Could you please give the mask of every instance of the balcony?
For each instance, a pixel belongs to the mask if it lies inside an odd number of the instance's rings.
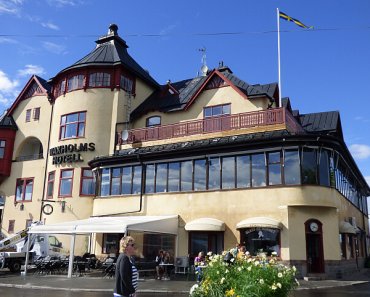
[[[118,145],[140,142],[144,142],[189,137],[194,135],[198,135],[214,133],[240,130],[242,132],[247,134],[250,129],[250,133],[286,129],[291,132],[299,132],[304,130],[302,128],[289,111],[284,108],[278,108],[267,110],[236,114],[225,116],[214,117],[198,120],[175,123],[174,124],[129,130],[128,137],[125,142],[121,137],[121,133],[118,133]]]

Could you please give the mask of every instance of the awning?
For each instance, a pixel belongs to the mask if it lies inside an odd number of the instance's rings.
[[[93,217],[82,220],[70,221],[61,223],[46,225],[31,226],[28,232],[31,233],[72,234],[108,233],[125,233],[130,230],[135,231],[143,231],[161,233],[177,234],[178,224],[178,215],[170,215],[168,216],[136,216],[114,217]]]
[[[339,225],[339,232],[342,233],[356,234],[356,230],[354,226],[349,223],[350,222],[341,221]]]
[[[187,231],[225,231],[225,224],[224,222],[217,219],[211,218],[199,218],[187,223],[186,222],[185,229]]]
[[[236,229],[250,228],[257,227],[273,228],[278,229],[282,229],[283,227],[282,223],[274,219],[265,217],[251,217],[253,218],[249,218],[242,221],[237,224]]]

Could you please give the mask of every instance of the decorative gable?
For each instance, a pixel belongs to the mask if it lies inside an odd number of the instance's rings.
[[[205,88],[206,90],[211,89],[213,89],[221,87],[228,86],[228,83],[219,76],[218,75],[214,75],[208,83],[206,84]]]
[[[36,81],[33,81],[29,87],[23,95],[23,100],[29,98],[33,96],[41,95],[45,95],[45,93],[41,88]]]

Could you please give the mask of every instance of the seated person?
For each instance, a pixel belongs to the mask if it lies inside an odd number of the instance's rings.
[[[194,262],[195,270],[197,274],[197,281],[200,282],[202,277],[202,266],[205,266],[205,255],[203,251],[199,252],[197,257],[195,257]]]
[[[246,254],[246,247],[244,245],[240,245],[238,249],[238,251],[237,258],[242,259]]]
[[[155,259],[156,265],[156,269],[157,279],[161,279],[162,276],[164,271],[163,269],[164,268],[159,265],[162,264],[163,264],[165,260],[164,251],[162,250],[161,249]]]

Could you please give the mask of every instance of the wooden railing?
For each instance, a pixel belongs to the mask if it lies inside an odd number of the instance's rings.
[[[256,127],[269,126],[273,125],[284,124],[293,132],[302,130],[301,126],[296,121],[292,115],[283,108],[277,108],[260,111],[236,114],[224,116],[212,117],[204,119],[191,121],[181,122],[174,124],[151,127],[146,128],[134,129],[128,131],[128,137],[126,141],[121,139],[121,133],[118,133],[118,144],[149,141],[169,139],[194,135],[242,129]]]

